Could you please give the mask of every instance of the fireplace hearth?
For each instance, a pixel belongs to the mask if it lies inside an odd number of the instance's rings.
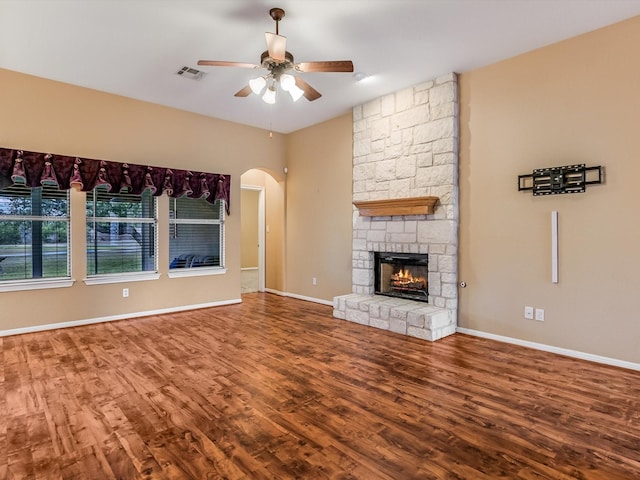
[[[375,279],[374,290],[375,294],[428,302],[428,254],[406,254],[383,252],[374,252],[374,259]]]

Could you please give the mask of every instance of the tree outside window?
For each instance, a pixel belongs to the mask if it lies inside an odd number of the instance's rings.
[[[87,195],[87,272],[89,276],[124,273],[157,271],[156,256],[157,247],[156,230],[156,204],[155,199],[148,190],[141,195],[110,193],[100,189],[96,189]]]
[[[18,185],[14,185],[0,190],[0,282],[4,281],[64,277],[69,277],[69,196],[67,191],[60,191],[57,187],[47,186],[34,188]]]

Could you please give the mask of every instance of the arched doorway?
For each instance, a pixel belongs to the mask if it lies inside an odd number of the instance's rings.
[[[241,293],[262,292],[282,293],[284,280],[284,231],[285,227],[284,212],[285,182],[284,178],[278,179],[270,172],[257,169],[251,169],[244,173],[241,178]]]

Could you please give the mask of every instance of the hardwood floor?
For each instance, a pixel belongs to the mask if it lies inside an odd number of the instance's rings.
[[[640,479],[640,373],[596,364],[459,334],[431,343],[331,318],[331,307],[268,294],[249,294],[237,305],[0,338],[0,479],[367,479]]]

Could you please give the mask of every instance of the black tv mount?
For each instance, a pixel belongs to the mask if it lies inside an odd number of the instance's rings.
[[[599,166],[591,167],[586,167],[585,164],[579,164],[556,167],[534,169],[532,174],[522,175],[518,176],[518,191],[532,190],[534,196],[545,195],[580,193],[586,191],[586,185],[595,184],[601,184],[603,180],[603,167]]]

